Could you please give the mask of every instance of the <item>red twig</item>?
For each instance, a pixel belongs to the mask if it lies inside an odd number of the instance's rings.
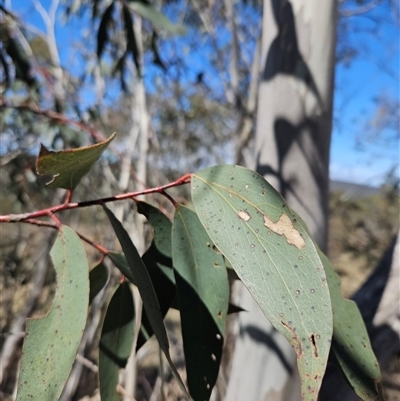
[[[68,204],[69,203],[70,203],[72,198],[73,192],[73,190],[69,189],[71,190],[67,190],[66,198],[65,199],[64,203]]]
[[[55,229],[59,229],[61,225],[50,223],[50,222],[32,219],[26,219],[19,222],[26,223],[38,226],[43,226]],[[103,255],[107,255],[109,251],[101,245],[93,241],[82,234],[78,232],[75,231],[78,236],[83,240],[103,254]],[[14,222],[15,224],[15,221],[11,221]]]
[[[164,190],[160,193],[164,196],[169,200],[171,201],[171,203],[175,206],[173,207],[177,207],[177,203],[173,197],[165,191]]]
[[[76,233],[82,240],[86,242],[90,245],[96,249],[104,255],[108,255],[108,253],[109,251],[101,245],[93,241],[82,234],[81,234],[77,232]]]
[[[146,189],[139,191],[117,195],[105,198],[92,200],[88,201],[64,203],[44,209],[33,212],[18,214],[0,215],[0,223],[21,222],[55,214],[62,211],[67,210],[87,207],[95,205],[100,205],[104,203],[119,201],[129,199],[133,199],[138,196],[155,193],[159,193],[164,195],[164,191],[169,188],[175,187],[189,183],[191,179],[191,174],[186,174],[175,181],[158,187]]]
[[[45,221],[38,220],[32,219],[27,219],[20,222],[27,223],[38,226],[43,226],[51,228],[58,229],[59,227],[55,224]]]

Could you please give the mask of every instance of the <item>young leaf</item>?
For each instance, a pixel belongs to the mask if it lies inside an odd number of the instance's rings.
[[[108,271],[105,265],[101,262],[90,271],[89,276],[90,285],[89,300],[90,304],[96,296],[103,288],[106,284],[108,279]]]
[[[84,248],[79,238],[74,231],[63,225],[50,254],[55,268],[57,279],[57,288],[51,311],[45,316],[38,319],[28,319],[17,396],[18,401],[34,400],[49,401],[58,400],[68,377],[76,356],[87,318],[89,294],[89,268]]]
[[[36,165],[37,174],[42,175],[54,175],[54,179],[47,184],[53,187],[68,189],[74,189],[85,175],[89,172],[92,167],[106,149],[112,140],[115,138],[116,134],[114,133],[105,141],[90,146],[56,152],[50,151],[42,144]]]
[[[330,348],[333,328],[333,319],[328,285],[324,269],[313,242],[279,193],[258,174],[242,167],[234,166],[219,166],[203,170],[192,177],[192,198],[197,213],[208,234],[216,246],[229,261],[264,313],[278,331],[282,333],[295,350],[302,384],[302,400],[316,401],[326,366]]]
[[[135,311],[133,298],[128,281],[121,284],[113,295],[108,307],[103,325],[99,347],[100,348],[99,359],[99,384],[101,399],[109,401],[119,401],[120,399],[116,391],[116,387],[118,383],[119,368],[124,368],[130,355],[134,338],[134,327]]]
[[[128,234],[121,223],[104,204],[103,207],[108,217],[120,243],[131,271],[133,280],[138,288],[140,294],[143,301],[143,305],[152,328],[160,346],[166,357],[171,367],[172,372],[177,379],[183,391],[187,392],[184,384],[171,359],[169,351],[169,344],[158,301],[155,291],[148,272],[136,248],[132,242]]]
[[[217,378],[222,352],[224,331],[229,299],[229,289],[227,273],[222,255],[215,251],[209,237],[200,222],[195,212],[184,206],[180,205],[176,210],[173,228],[173,262],[181,316],[182,332],[189,390],[194,400],[203,401],[209,399]]]
[[[379,366],[375,356],[372,350],[367,331],[359,310],[354,301],[344,299],[341,294],[340,287],[340,280],[326,256],[319,250],[319,254],[325,269],[332,301],[333,315],[333,333],[332,350],[345,376],[356,393],[360,398],[366,401],[376,401],[381,399],[377,390],[381,377]]]
[[[129,8],[134,12],[138,14],[146,19],[151,22],[156,29],[163,31],[170,34],[177,34],[182,35],[186,33],[186,28],[181,25],[175,25],[165,16],[151,4],[146,0],[131,1],[128,4]]]

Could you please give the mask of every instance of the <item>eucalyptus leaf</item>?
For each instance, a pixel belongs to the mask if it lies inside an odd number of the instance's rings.
[[[158,300],[149,274],[136,248],[122,224],[104,204],[103,208],[109,219],[123,250],[131,272],[133,281],[138,288],[140,294],[143,301],[143,305],[156,338],[170,365],[172,371],[182,389],[186,394],[189,397],[185,386],[171,358],[169,351],[169,344]]]
[[[88,311],[89,295],[89,267],[85,251],[80,239],[75,232],[66,226],[62,226],[60,230],[56,241],[50,253],[57,276],[57,289],[51,309],[47,315],[41,318],[27,320],[26,335],[24,343],[17,395],[17,401],[35,400],[48,401],[58,400],[72,368],[86,323]]]
[[[327,275],[328,283],[331,295],[333,310],[333,335],[332,350],[346,378],[358,396],[365,401],[374,401],[381,400],[378,389],[380,384],[381,376],[379,365],[375,355],[372,349],[368,334],[360,312],[355,302],[342,297],[340,289],[340,280],[326,256],[320,250],[319,252]]]
[[[333,325],[332,309],[325,271],[314,244],[305,229],[297,220],[295,215],[278,192],[260,175],[250,170],[237,166],[217,166],[193,174],[191,186],[193,203],[198,216],[214,244],[228,260],[274,327],[283,334],[296,351],[301,381],[303,400],[316,401],[326,367],[332,339]]]
[[[120,399],[116,389],[118,382],[120,368],[124,368],[130,355],[134,338],[134,325],[135,313],[133,296],[128,282],[124,282],[118,288],[112,297],[107,310],[102,329],[99,347],[100,348],[99,359],[99,384],[101,399],[109,401],[119,401]]]
[[[229,300],[229,287],[227,273],[222,255],[214,250],[212,243],[195,212],[180,204],[176,209],[172,234],[173,246],[173,261],[181,320],[183,341],[189,390],[194,400],[199,401],[208,400],[217,379],[222,353],[224,332]]]
[[[106,266],[101,262],[91,270],[89,274],[90,288],[89,299],[89,303],[93,302],[92,301],[104,287],[108,280],[108,271]]]
[[[86,175],[108,147],[111,141],[115,138],[116,134],[114,133],[106,140],[91,146],[59,151],[49,151],[42,143],[36,165],[36,170],[39,175],[53,175],[53,179],[47,184],[53,187],[62,188],[72,190],[78,185],[82,178]]]
[[[173,24],[165,15],[158,10],[149,2],[145,0],[137,0],[135,1],[129,1],[128,5],[131,10],[151,22],[155,28],[161,31],[171,34],[176,34],[183,35],[187,32],[185,26]]]

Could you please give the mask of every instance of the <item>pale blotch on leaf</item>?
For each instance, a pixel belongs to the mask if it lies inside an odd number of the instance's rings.
[[[243,210],[239,210],[237,213],[240,219],[246,222],[248,222],[251,218],[251,217],[247,211]]]
[[[303,238],[300,234],[298,230],[294,227],[292,222],[286,214],[282,214],[279,219],[276,223],[271,220],[264,214],[264,225],[274,232],[279,235],[284,235],[288,243],[293,245],[300,249],[304,248],[305,242]]]

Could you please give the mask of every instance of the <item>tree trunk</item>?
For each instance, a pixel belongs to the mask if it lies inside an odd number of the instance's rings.
[[[256,145],[256,168],[285,198],[291,207],[303,217],[312,235],[322,249],[326,249],[329,181],[329,158],[333,97],[333,83],[335,59],[336,19],[337,5],[335,0],[321,2],[317,0],[264,0],[262,52],[262,75],[259,91]],[[239,327],[225,400],[261,401],[289,401],[300,400],[300,383],[295,363],[295,355],[289,344],[269,323],[247,291],[242,289],[240,305],[248,311],[238,314]]]

